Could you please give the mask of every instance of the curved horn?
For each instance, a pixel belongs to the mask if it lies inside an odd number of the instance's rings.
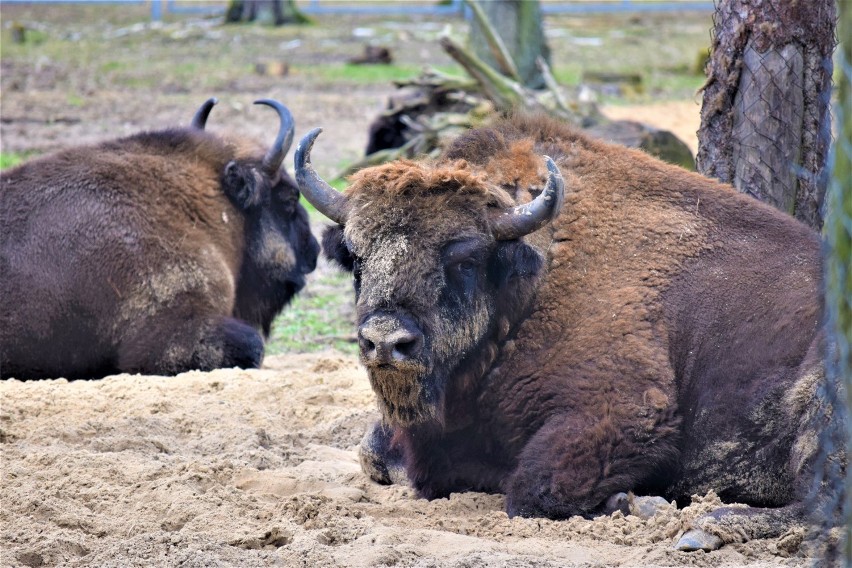
[[[256,100],[254,104],[261,104],[271,107],[277,111],[280,121],[279,132],[274,142],[263,159],[262,164],[262,169],[264,173],[271,177],[275,176],[279,169],[292,143],[294,135],[294,123],[291,112],[284,105],[277,101],[270,99]]]
[[[350,206],[347,197],[337,191],[319,177],[311,165],[310,154],[312,147],[322,128],[315,128],[303,137],[296,149],[295,156],[295,168],[296,180],[301,192],[310,203],[321,213],[341,225],[345,225],[349,212]]]
[[[564,181],[558,168],[550,157],[544,156],[549,175],[547,183],[542,193],[532,201],[523,205],[507,208],[492,216],[492,231],[496,240],[514,240],[537,230],[555,218],[560,212],[564,199]]]
[[[208,116],[214,105],[218,104],[218,99],[214,97],[211,97],[202,104],[195,114],[192,120],[191,125],[192,128],[200,130],[204,130]]]

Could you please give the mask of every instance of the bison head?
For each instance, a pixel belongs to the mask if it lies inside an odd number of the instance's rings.
[[[431,421],[445,422],[457,419],[447,415],[445,401],[469,390],[494,361],[498,346],[526,308],[543,262],[541,254],[521,238],[545,225],[559,213],[563,198],[563,182],[555,163],[545,156],[547,180],[538,198],[518,206],[506,191],[490,183],[485,173],[461,161],[447,161],[432,165],[401,161],[364,170],[355,175],[345,194],[337,193],[316,174],[310,163],[310,151],[320,130],[316,128],[303,139],[296,151],[296,178],[305,197],[338,225],[327,230],[322,242],[327,255],[354,274],[360,354],[387,421],[404,426]]]
[[[236,145],[233,156],[227,162],[221,174],[221,185],[225,193],[244,218],[245,250],[238,280],[234,316],[261,328],[268,337],[273,319],[290,300],[305,284],[305,275],[315,269],[319,245],[310,230],[307,213],[299,203],[300,194],[294,180],[281,169],[281,165],[292,143],[294,132],[294,122],[290,111],[277,100],[262,99],[255,103],[271,107],[278,113],[280,125],[276,139],[266,152],[258,152],[254,145]],[[194,129],[204,130],[208,116],[217,99],[210,99],[198,110],[191,123]]]

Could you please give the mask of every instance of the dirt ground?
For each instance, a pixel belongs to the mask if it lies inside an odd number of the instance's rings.
[[[426,502],[402,486],[378,486],[361,473],[355,449],[366,427],[379,416],[366,376],[353,355],[325,352],[267,357],[262,370],[191,372],[173,378],[119,375],[98,381],[0,381],[0,502],[0,565],[5,566],[341,566],[491,567],[496,566],[806,566],[811,562],[798,547],[801,531],[775,539],[730,545],[711,553],[674,552],[672,544],[690,520],[719,503],[714,494],[698,497],[690,507],[665,509],[649,520],[619,514],[592,520],[507,519],[502,496],[472,493]],[[106,43],[98,49],[115,52],[111,62],[81,43],[72,56],[11,49],[3,42],[0,136],[3,152],[42,153],[73,145],[188,122],[198,104],[213,94],[222,100],[210,118],[210,129],[232,129],[262,139],[273,137],[266,112],[250,104],[255,98],[276,97],[288,104],[297,120],[297,138],[314,126],[327,127],[313,154],[318,171],[326,176],[362,154],[368,126],[394,88],[384,84],[347,83],[344,87],[296,69],[286,80],[253,74],[249,65],[263,56],[259,51],[241,63],[239,76],[220,76],[215,68],[216,52],[206,52],[222,41],[221,30],[199,23],[198,42],[210,41],[195,57],[214,62],[188,78],[165,76],[146,89],[143,61],[121,77],[137,80],[119,87],[105,79],[120,62],[126,43]],[[164,28],[132,27],[123,22],[77,29],[59,13],[44,15],[10,5],[3,7],[4,35],[15,17],[40,29],[103,42],[113,37],[132,42],[134,35],[154,34],[162,51],[146,54],[149,61],[185,46],[185,27],[168,23]],[[692,99],[646,105],[618,105],[605,109],[613,118],[631,118],[675,131],[695,152],[699,105]],[[281,52],[297,41],[304,42],[292,60],[305,66],[350,54],[361,43],[291,35],[301,33],[282,29],[273,40]],[[411,63],[435,59],[434,50],[408,46]],[[240,40],[247,51],[269,40],[244,30]]]
[[[185,566],[304,566],[308,567],[403,566],[431,567],[804,566],[809,562],[801,556],[786,558],[802,539],[799,531],[777,539],[730,545],[714,553],[673,551],[672,544],[691,518],[720,503],[712,494],[683,509],[667,508],[648,520],[617,514],[592,520],[509,519],[503,511],[503,496],[469,493],[429,502],[415,497],[407,486],[377,486],[360,471],[355,449],[368,424],[378,417],[366,376],[354,357],[331,352],[271,357],[260,371],[220,370],[209,373],[191,372],[173,378],[120,375],[97,381],[3,381],[0,385],[0,439],[3,448],[2,507],[2,566]]]

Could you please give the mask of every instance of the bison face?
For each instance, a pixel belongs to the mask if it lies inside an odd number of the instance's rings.
[[[543,261],[539,253],[519,238],[545,224],[557,214],[562,200],[561,179],[555,165],[549,161],[550,179],[538,199],[526,205],[513,208],[511,198],[502,190],[488,184],[484,176],[459,163],[430,166],[404,161],[360,171],[343,197],[324,185],[320,196],[313,193],[320,181],[305,158],[313,139],[305,139],[296,151],[297,179],[303,192],[312,203],[341,224],[326,231],[323,242],[326,255],[354,274],[360,354],[386,420],[401,427],[434,420],[447,421],[444,403],[447,392],[471,391],[497,355],[497,347],[528,304]]]
[[[236,293],[235,316],[261,328],[265,335],[269,335],[273,319],[290,300],[305,284],[305,275],[314,270],[320,246],[310,231],[307,213],[299,203],[300,194],[294,181],[279,168],[293,139],[293,122],[289,111],[277,101],[264,100],[256,102],[272,107],[278,112],[281,123],[277,140],[262,158],[251,151],[226,163],[221,178],[222,188],[231,201],[242,213],[245,221],[244,252]]]
[[[338,226],[328,229],[324,237],[325,254],[352,270],[355,284],[360,354],[385,416],[394,423],[407,424],[441,417],[442,400],[450,379],[468,359],[474,359],[479,345],[494,327],[497,297],[501,282],[497,252],[500,248],[482,225],[453,211],[435,212],[447,223],[438,227],[432,218],[396,220],[389,218],[388,211],[375,211],[367,207],[344,228]],[[383,227],[373,226],[373,219],[382,219]],[[408,217],[404,211],[396,211],[404,218]]]
[[[272,284],[280,288],[282,306],[305,285],[305,275],[315,269],[319,246],[310,230],[307,213],[299,202],[300,194],[291,178],[283,173],[272,179],[260,173],[257,164],[232,161],[226,167],[223,179],[223,187],[233,203],[243,211],[246,229],[246,267],[255,270]]]
[[[481,223],[460,219],[451,209],[433,212],[443,222],[438,227],[430,215],[423,223],[374,231],[359,224],[360,214],[344,227],[327,228],[323,241],[325,254],[353,272],[356,295],[360,354],[385,417],[394,424],[407,425],[430,420],[444,421],[444,397],[449,389],[463,388],[469,372],[481,371],[483,361],[491,362],[495,353],[492,342],[507,331],[509,310],[503,308],[508,302],[523,301],[519,292],[540,272],[542,257],[531,247],[520,241],[495,241]],[[388,213],[364,209],[364,219],[378,213],[386,222]]]

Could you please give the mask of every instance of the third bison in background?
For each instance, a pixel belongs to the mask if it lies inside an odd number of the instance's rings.
[[[312,169],[309,154],[319,130],[306,135],[296,152],[296,178],[305,197],[339,225],[328,228],[323,240],[326,254],[354,274],[361,356],[384,417],[363,441],[362,462],[373,478],[388,483],[397,464],[421,496],[432,499],[467,490],[506,493],[507,514],[559,518],[600,513],[619,492],[660,495],[682,502],[713,489],[725,500],[747,503],[749,508],[723,508],[699,519],[677,545],[679,549],[714,548],[728,542],[777,535],[802,520],[822,423],[818,387],[824,379],[820,237],[804,225],[723,185],[629,149],[596,141],[553,119],[520,116],[462,135],[437,162],[401,161],[360,171],[344,194],[333,191]]]

